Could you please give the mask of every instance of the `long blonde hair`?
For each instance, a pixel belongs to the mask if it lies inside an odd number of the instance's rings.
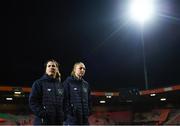
[[[71,72],[71,76],[76,77],[75,72],[76,71],[74,71],[77,65],[81,64],[85,65],[84,64],[83,62],[76,62],[73,67],[72,71]]]

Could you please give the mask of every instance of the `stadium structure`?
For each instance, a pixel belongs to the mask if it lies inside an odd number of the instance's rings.
[[[174,85],[172,86],[152,89],[146,90],[139,90],[135,88],[127,89],[119,89],[119,91],[113,92],[91,91],[93,108],[92,113],[89,118],[90,125],[133,125],[131,124],[138,125],[176,125],[180,124],[180,85]],[[30,91],[31,93],[31,88],[27,87],[0,86],[0,125],[31,125],[33,122],[34,116],[29,108],[28,103],[28,99]]]

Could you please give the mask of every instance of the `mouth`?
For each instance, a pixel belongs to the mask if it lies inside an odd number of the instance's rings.
[[[79,73],[82,75],[84,75],[84,73]]]
[[[48,71],[51,73],[55,73],[55,71],[53,70]]]

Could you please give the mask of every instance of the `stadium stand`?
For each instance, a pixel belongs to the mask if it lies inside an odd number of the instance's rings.
[[[179,100],[180,94],[180,85],[175,85],[175,86],[146,90],[131,89],[127,89],[119,90],[119,92],[103,92],[95,91],[91,93],[92,97],[93,105],[93,110],[92,114],[89,118],[90,125],[130,125],[134,124],[138,125],[149,125],[147,124],[156,125],[176,125],[180,124],[180,104]],[[18,87],[4,86],[0,86],[0,125],[32,125],[34,118],[34,116],[28,106],[28,98],[31,88],[27,87]]]
[[[174,111],[170,117],[169,117],[168,121],[167,121],[163,124],[168,125],[179,125],[180,123],[180,110],[174,110]]]

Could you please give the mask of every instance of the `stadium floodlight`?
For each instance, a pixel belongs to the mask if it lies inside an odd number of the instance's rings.
[[[160,101],[166,101],[166,98],[161,98]]]
[[[157,94],[153,93],[149,95],[152,97],[157,96],[155,95]]]
[[[155,0],[131,0],[130,7],[130,17],[134,20],[140,23],[140,24],[144,24],[144,22],[148,21],[151,17],[152,19],[152,17],[154,13],[154,3],[153,1]]]
[[[21,97],[23,95],[23,91],[21,87],[15,87],[13,88],[12,89],[12,90],[14,94],[15,97]]]
[[[12,101],[14,99],[10,97],[7,97],[6,100],[8,101]]]
[[[129,15],[130,19],[131,19],[139,23],[141,27],[141,37],[143,53],[143,61],[144,71],[145,85],[145,89],[148,89],[149,85],[148,87],[148,79],[147,74],[146,61],[145,50],[144,43],[143,30],[145,22],[146,22],[152,18],[155,12],[155,9],[154,0],[130,0],[131,3],[130,4],[128,10],[129,8]]]
[[[105,100],[101,100],[101,101],[98,102],[102,104],[106,103],[106,101]]]
[[[19,95],[22,93],[19,91],[15,91],[14,94]]]
[[[111,97],[113,96],[110,95],[106,96],[106,98],[113,98]]]

